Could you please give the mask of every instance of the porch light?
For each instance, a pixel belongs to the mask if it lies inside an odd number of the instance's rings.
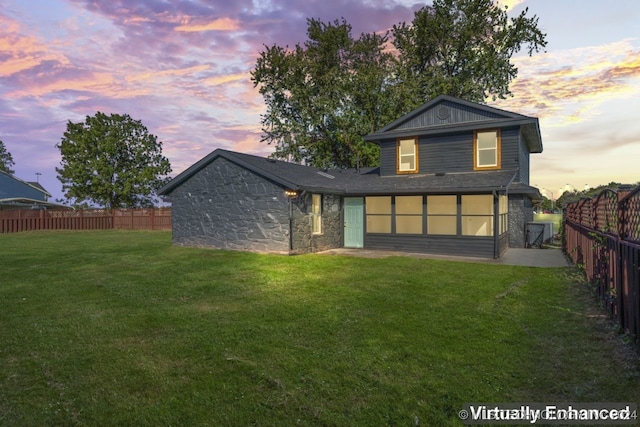
[[[295,198],[299,195],[298,194],[296,190],[290,190],[288,189],[284,191],[285,196],[288,198]]]

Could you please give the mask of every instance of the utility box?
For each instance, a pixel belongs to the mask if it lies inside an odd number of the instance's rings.
[[[526,247],[541,247],[542,243],[547,243],[551,241],[553,237],[553,222],[528,222],[526,225]]]

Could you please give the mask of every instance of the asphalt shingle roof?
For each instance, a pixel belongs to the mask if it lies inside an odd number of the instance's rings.
[[[221,157],[279,184],[285,189],[314,191],[350,195],[382,194],[441,193],[503,191],[508,190],[513,193],[538,194],[538,190],[528,185],[513,181],[517,171],[510,170],[460,173],[403,175],[399,176],[380,176],[378,168],[362,168],[358,171],[354,169],[326,170],[308,166],[220,149],[213,152],[177,176],[160,190],[160,194],[169,194],[183,182],[210,163]]]

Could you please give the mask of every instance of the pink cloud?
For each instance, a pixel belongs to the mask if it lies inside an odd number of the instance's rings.
[[[219,18],[209,22],[191,22],[175,27],[175,31],[182,32],[192,32],[215,31],[235,31],[240,29],[240,23],[238,20],[229,18]]]
[[[640,50],[635,49],[629,40],[604,45],[543,54],[530,57],[519,57],[514,60],[519,70],[519,75],[513,82],[510,89],[515,94],[513,98],[497,101],[495,104],[507,109],[543,118],[552,117],[556,119],[556,125],[581,121],[588,117],[591,110],[605,100],[615,97],[626,97],[638,92],[640,88]]]

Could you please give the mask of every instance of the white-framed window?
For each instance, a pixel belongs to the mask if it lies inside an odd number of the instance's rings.
[[[312,234],[322,234],[322,194],[312,194],[312,208],[311,212],[312,220]]]
[[[401,138],[397,140],[397,173],[401,174],[404,173],[418,173],[418,138],[411,138]]]
[[[493,130],[474,131],[474,170],[496,170],[501,168],[501,141],[500,130]]]

